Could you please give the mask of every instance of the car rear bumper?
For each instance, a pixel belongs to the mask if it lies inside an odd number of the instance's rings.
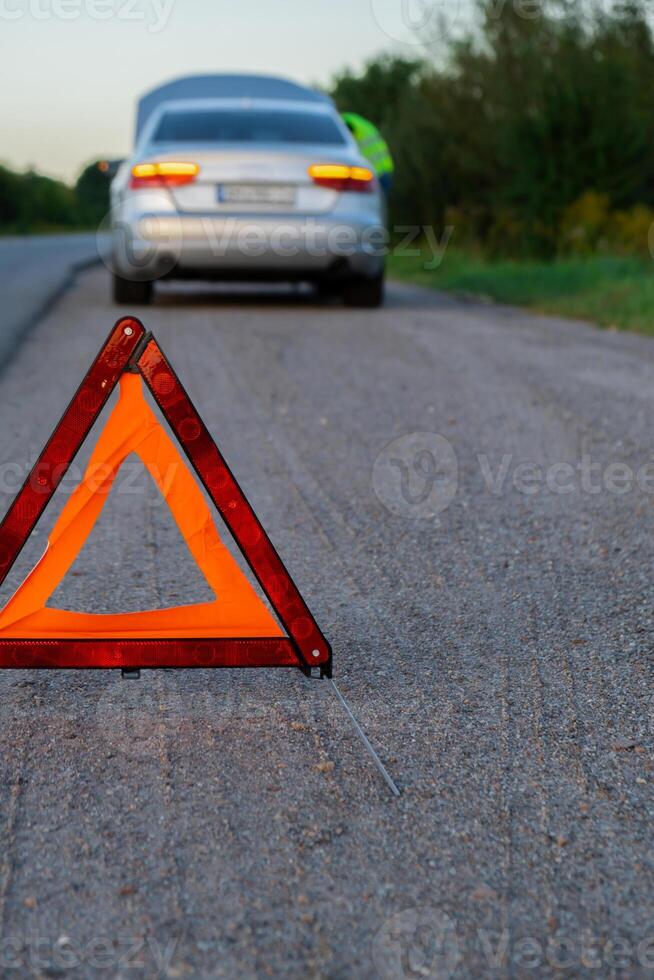
[[[117,222],[114,228],[114,267],[119,274],[128,278],[233,278],[296,279],[358,276],[375,277],[383,272],[388,245],[388,235],[383,225],[370,214],[351,216],[252,216],[179,215],[167,213],[135,216],[127,222]]]

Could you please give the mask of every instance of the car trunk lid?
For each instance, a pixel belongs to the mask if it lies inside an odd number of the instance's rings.
[[[192,183],[170,187],[170,193],[179,211],[185,213],[222,214],[317,214],[329,212],[336,204],[338,193],[332,189],[315,185],[307,170],[312,164],[328,162],[357,164],[351,154],[329,147],[323,152],[313,149],[237,149],[203,149],[199,152],[189,147],[175,146],[174,151],[153,153],[149,158],[160,162],[172,160],[185,160],[196,162],[201,169]]]

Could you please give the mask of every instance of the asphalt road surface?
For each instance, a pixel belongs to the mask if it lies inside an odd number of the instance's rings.
[[[75,271],[99,261],[99,249],[108,248],[107,237],[90,234],[75,234],[9,237],[0,238],[0,307],[2,311],[0,322],[0,367],[12,354],[20,338],[66,287]]]
[[[139,682],[123,681],[113,672],[3,672],[0,676],[0,974],[7,976],[382,978],[648,976],[654,971],[652,745],[654,346],[649,340],[393,286],[383,312],[351,311],[298,295],[166,286],[144,318],[163,345],[334,647],[336,678],[403,793],[395,800],[371,764],[325,681],[308,681],[298,672],[145,672]],[[207,593],[154,489],[133,465],[54,601],[67,608],[104,612],[180,603]],[[48,435],[119,311],[109,305],[107,273],[100,268],[83,274],[29,337],[0,380],[2,504]],[[4,600],[39,553],[63,499],[60,493],[2,592]]]

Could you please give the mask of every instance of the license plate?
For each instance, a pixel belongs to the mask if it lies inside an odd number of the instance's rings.
[[[292,205],[295,201],[295,187],[288,185],[256,184],[224,184],[218,186],[218,202],[226,204],[249,205]]]

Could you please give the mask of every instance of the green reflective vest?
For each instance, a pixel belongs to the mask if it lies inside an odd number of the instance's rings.
[[[394,163],[387,144],[376,127],[370,122],[357,113],[343,113],[343,118],[350,129],[363,155],[379,176],[394,173]]]

